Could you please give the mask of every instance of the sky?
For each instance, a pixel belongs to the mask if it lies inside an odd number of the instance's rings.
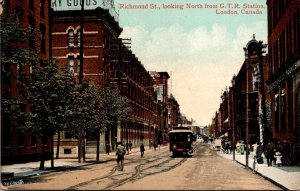
[[[131,38],[131,49],[148,71],[161,71],[168,72],[171,78],[169,80],[169,95],[171,92],[180,105],[180,111],[189,119],[193,118],[197,125],[204,126],[210,124],[213,116],[218,109],[221,102],[221,92],[227,87],[231,86],[231,80],[234,74],[237,74],[244,60],[244,53],[243,49],[255,34],[256,40],[261,40],[267,44],[267,11],[266,0],[114,0],[115,9],[119,12],[119,24],[123,29],[121,36],[123,38]],[[243,6],[246,3],[256,7],[263,4],[264,8],[259,8],[260,14],[242,14]],[[147,5],[153,4],[161,9],[124,9],[120,8],[120,4],[133,5]],[[184,9],[173,8],[165,9],[163,5],[171,6],[184,5]],[[232,14],[216,14],[222,11],[229,11],[237,11],[238,15]],[[187,9],[185,4],[193,4],[203,8]],[[62,0],[65,2],[73,4],[78,0]],[[87,4],[88,1],[92,4],[99,0],[85,0]],[[245,10],[257,11],[257,8],[249,8]],[[233,4],[230,9],[228,3]],[[212,6],[217,6],[217,8],[208,8]],[[238,8],[233,7],[238,4]],[[221,8],[224,4],[225,8]],[[104,0],[107,2],[111,0]]]
[[[227,87],[231,86],[231,80],[234,74],[238,73],[244,60],[244,53],[243,49],[255,34],[256,39],[267,43],[267,9],[265,0],[237,0],[233,1],[225,0],[115,0],[116,9],[120,3],[133,4],[156,4],[161,7],[164,4],[201,4],[203,8],[207,4],[220,6],[221,3],[237,3],[241,6],[237,10],[239,15],[220,15],[216,14],[216,9],[209,8],[187,9],[160,9],[156,10],[144,9],[119,9],[119,24],[123,29],[122,38],[132,38],[132,51],[139,59],[144,66],[149,71],[167,71],[171,77],[169,80],[169,93],[172,93],[180,105],[180,111],[189,119],[193,118],[197,125],[205,126],[210,124],[213,116],[218,109],[221,102],[221,92]],[[244,3],[259,5],[263,5],[266,7],[260,9],[262,14],[255,14],[245,15],[240,13]]]

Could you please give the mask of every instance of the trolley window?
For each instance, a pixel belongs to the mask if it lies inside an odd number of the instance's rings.
[[[187,142],[191,141],[191,134],[189,133],[171,133],[169,134],[170,142]]]

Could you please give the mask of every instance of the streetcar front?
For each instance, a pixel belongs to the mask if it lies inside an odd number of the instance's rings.
[[[192,131],[188,130],[180,129],[176,129],[178,130],[173,130],[169,132],[169,148],[170,152],[172,152],[174,156],[182,154],[191,154],[193,150],[192,149],[193,135]]]

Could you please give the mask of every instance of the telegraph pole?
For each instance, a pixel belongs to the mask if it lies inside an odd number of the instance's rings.
[[[83,79],[83,64],[84,66],[83,62],[84,58],[83,60],[83,36],[84,38],[83,31],[83,27],[84,21],[83,23],[84,9],[84,0],[81,0],[81,7],[80,24],[80,63],[79,80],[79,84],[81,84]]]
[[[79,82],[80,86],[82,84],[83,76],[83,57],[83,38],[84,37],[83,32],[83,25],[84,7],[84,0],[81,0],[81,4],[80,19],[80,65],[79,78]],[[85,138],[81,137],[79,137],[79,140],[80,138],[78,147],[79,153],[79,159],[78,157],[79,162],[81,162],[81,158],[82,156],[84,163],[85,161]]]

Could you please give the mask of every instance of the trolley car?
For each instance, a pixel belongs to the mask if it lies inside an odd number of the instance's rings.
[[[193,152],[192,145],[194,139],[193,138],[193,132],[187,127],[173,127],[173,131],[172,129],[169,133],[169,151],[172,152],[173,156],[175,156],[185,154],[189,155],[190,154]]]

